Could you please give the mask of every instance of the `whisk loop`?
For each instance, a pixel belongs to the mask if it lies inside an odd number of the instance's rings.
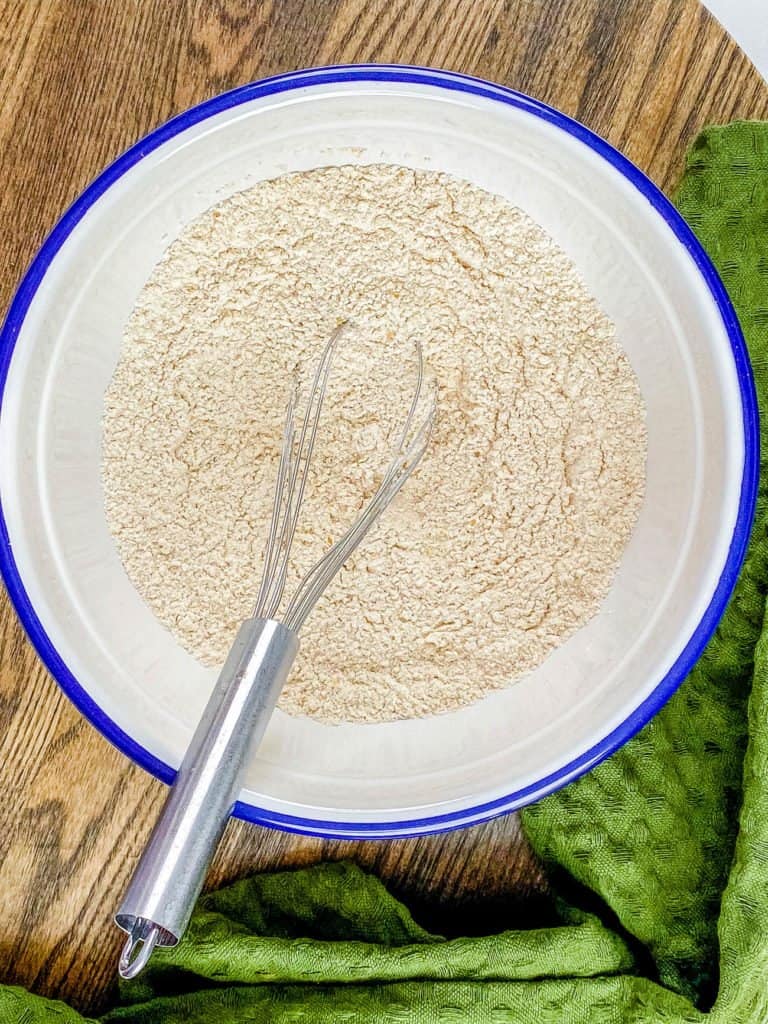
[[[347,325],[342,323],[331,337],[325,348],[313,378],[300,431],[295,427],[295,414],[301,397],[298,384],[288,404],[272,514],[264,560],[264,571],[254,613],[256,617],[275,617],[283,598],[292,544],[299,518],[321,413],[337,343]],[[428,446],[434,422],[436,404],[433,395],[426,415],[414,434],[414,421],[422,397],[424,382],[423,346],[416,340],[417,378],[411,403],[379,486],[365,508],[344,533],[303,577],[289,603],[282,621],[289,628],[298,632],[319,599],[344,563],[356,549],[415,469]]]

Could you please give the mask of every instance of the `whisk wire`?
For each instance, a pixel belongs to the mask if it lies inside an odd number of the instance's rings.
[[[255,611],[257,617],[274,618],[281,602],[287,577],[289,557],[297,526],[316,438],[336,344],[346,325],[342,324],[334,332],[326,345],[313,378],[297,444],[296,443],[295,410],[298,403],[299,387],[294,392],[288,406],[270,529],[265,556],[265,567]]]
[[[408,444],[422,391],[424,374],[422,349],[417,341],[417,381],[412,400],[388,467],[375,493],[358,517],[317,563],[304,576],[287,609],[284,621],[289,628],[298,631],[334,576],[359,545],[377,520],[394,498],[416,467],[429,443],[435,415],[435,397],[433,393],[428,414]]]
[[[269,532],[264,554],[264,568],[255,606],[255,614],[259,615],[264,609],[268,592],[275,575],[275,563],[278,552],[276,541],[285,498],[285,485],[290,471],[294,432],[293,397],[287,406],[280,460],[278,466]]]
[[[347,531],[312,568],[303,579],[286,612],[285,623],[289,628],[298,631],[337,572],[357,548],[413,472],[427,447],[433,424],[434,416],[431,412],[407,449],[396,456],[375,494],[358,518]]]

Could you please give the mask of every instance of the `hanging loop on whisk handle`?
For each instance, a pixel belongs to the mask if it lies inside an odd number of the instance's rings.
[[[189,746],[170,793],[114,920],[129,935],[119,964],[122,977],[134,977],[144,967],[154,946],[175,946],[184,931],[204,881],[209,864],[241,788],[243,771],[261,740],[299,647],[298,634],[276,620],[253,618],[243,622]]]

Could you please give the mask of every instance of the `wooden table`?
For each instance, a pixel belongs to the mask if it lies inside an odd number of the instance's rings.
[[[617,145],[669,192],[680,177],[685,146],[705,123],[743,117],[768,118],[768,88],[739,49],[695,0],[185,0],[0,0],[0,235],[5,258],[0,283],[0,306],[5,307],[24,268],[62,210],[107,162],[151,128],[193,103],[243,82],[297,67],[350,61],[409,62],[465,71],[519,88],[575,116]],[[113,983],[119,936],[110,919],[164,796],[164,787],[132,765],[80,718],[39,663],[4,595],[0,605],[0,979],[66,999],[89,1012],[100,1008]],[[323,842],[232,823],[209,879],[212,885],[257,870],[305,864],[324,858],[351,858],[382,875],[426,922],[444,930],[494,930],[527,921],[546,904],[546,884],[520,834],[514,815],[446,836],[390,842]]]

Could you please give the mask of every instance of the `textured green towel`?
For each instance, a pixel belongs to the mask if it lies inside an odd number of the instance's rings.
[[[669,705],[630,744],[581,780],[524,812],[524,825],[535,848],[565,882],[562,891],[578,901],[587,896],[592,914],[560,904],[562,926],[448,941],[426,933],[378,882],[349,865],[325,865],[309,870],[256,877],[203,898],[181,947],[157,956],[144,977],[122,989],[122,1003],[105,1020],[154,1023],[256,1021],[303,1024],[565,1024],[637,1022],[764,1024],[768,1021],[768,633],[762,633],[768,574],[766,479],[768,451],[764,441],[759,505],[750,551],[735,596],[704,657]],[[738,310],[752,356],[762,414],[768,406],[768,124],[738,123],[704,131],[690,152],[677,204],[716,262]],[[0,1024],[83,1020],[73,1010],[14,989],[0,987]]]

